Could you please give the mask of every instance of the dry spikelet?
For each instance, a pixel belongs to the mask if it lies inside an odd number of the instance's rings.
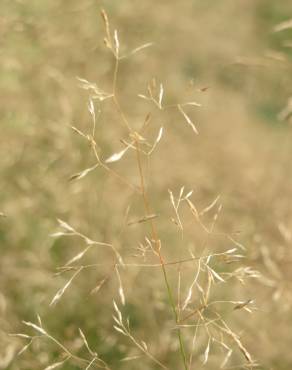
[[[130,221],[126,224],[129,226],[134,224],[146,222],[150,220],[152,220],[158,217],[159,216],[155,214],[151,214],[151,215],[144,216],[143,218],[133,221]]]
[[[95,165],[80,172],[72,175],[71,177],[70,175],[69,181],[79,180],[83,178],[88,174],[94,170],[100,165],[98,164]]]
[[[119,152],[113,154],[108,158],[105,160],[105,163],[111,163],[119,161],[124,155],[128,150],[130,147],[130,145],[127,146],[127,147]]]
[[[69,224],[64,221],[60,219],[57,219],[58,222],[61,227],[70,232],[75,232],[75,229],[69,225]]]
[[[106,33],[106,38],[104,38],[105,45],[110,49],[112,49],[111,37],[110,32],[110,27],[108,17],[106,12],[103,8],[101,11],[101,15],[104,22]]]
[[[122,316],[121,312],[118,307],[114,299],[113,301],[113,305],[116,312],[118,316],[118,321],[116,321],[120,324],[122,324]]]
[[[19,351],[17,354],[17,356],[20,356],[22,354],[29,348],[33,341],[33,339],[32,339],[20,350]]]
[[[96,84],[89,81],[83,78],[77,77],[77,79],[80,83],[80,87],[86,90],[90,90],[93,95],[91,95],[90,99],[96,99],[100,101],[104,101],[106,99],[113,97],[113,95],[112,93],[108,93],[99,88]]]
[[[178,105],[178,109],[181,113],[185,119],[187,123],[191,126],[192,130],[197,134],[198,134],[198,130],[196,128],[194,124],[187,114],[184,111],[181,106],[182,105]]]
[[[193,214],[196,220],[202,228],[206,233],[210,234],[210,230],[204,225],[199,216],[199,213],[195,206],[190,200],[191,199],[185,198],[186,201],[189,206],[190,209],[192,214]]]
[[[144,49],[149,47],[153,45],[153,43],[149,42],[151,43],[146,43],[134,49],[125,55],[122,56],[118,59],[124,59],[129,57]]]
[[[80,267],[73,275],[70,279],[56,294],[53,298],[51,302],[50,301],[50,306],[52,306],[56,304],[61,298],[65,292],[68,287],[69,287],[76,276],[82,271],[83,267]]]
[[[204,86],[206,87],[202,87],[198,89],[198,91],[203,92],[205,92],[210,89],[210,86]]]
[[[231,350],[233,349],[229,349],[229,350],[223,360],[220,366],[221,369],[224,368],[228,361],[233,351]]]
[[[176,205],[175,200],[172,192],[169,188],[168,191],[170,198],[171,203],[174,209],[175,214],[176,216],[176,220],[174,220],[175,224],[181,229],[181,232],[183,232],[183,227],[178,210],[180,203],[182,195],[183,195],[184,187],[182,187],[180,191],[179,198]]]
[[[214,278],[211,272],[208,267],[207,272],[208,272],[207,276],[208,278],[207,283],[207,287],[203,293],[203,297],[204,303],[206,306],[208,302],[211,289],[212,282],[214,282]]]
[[[18,337],[26,339],[31,339],[31,336],[30,336],[26,334],[20,333],[16,333],[14,334],[9,334],[9,336],[14,337]]]
[[[160,84],[159,96],[158,103],[159,106],[161,110],[162,108],[162,102],[164,91],[163,86],[164,85]]]
[[[207,265],[208,269],[214,277],[216,279],[221,282],[225,282],[225,280],[213,269],[209,266],[208,267]]]
[[[135,356],[131,356],[125,357],[119,361],[123,362],[131,361],[134,360],[139,359],[143,356],[137,355]]]
[[[202,104],[192,101],[190,102],[181,103],[179,104],[182,108],[182,106],[188,106],[188,105],[192,106],[201,107],[202,105]]]
[[[136,132],[131,133],[130,136],[134,141],[135,142],[145,142],[146,140],[142,135],[135,131]]]
[[[218,218],[221,211],[222,211],[223,205],[221,204],[219,204],[217,210],[217,211],[214,215],[213,219],[213,223],[211,229],[212,231]]]
[[[199,275],[201,271],[201,261],[199,258],[198,263],[198,268],[195,276],[192,283],[191,284],[190,288],[189,288],[187,296],[183,304],[182,309],[185,310],[191,300],[192,296],[193,288],[197,282]]]
[[[81,337],[86,348],[91,355],[95,357],[97,356],[97,353],[91,350],[89,346],[88,342],[84,334],[80,328],[79,329],[79,333]]]
[[[72,130],[76,133],[77,133],[81,136],[86,139],[88,139],[87,135],[84,134],[84,133],[74,126],[70,126]]]
[[[67,357],[62,361],[58,362],[56,362],[53,364],[48,366],[43,370],[52,370],[63,365],[66,361],[68,361],[70,357],[69,356]]]
[[[115,54],[116,58],[120,57],[119,56],[120,42],[119,44],[118,33],[116,29],[114,32],[114,38]]]
[[[189,191],[183,198],[183,200],[187,200],[193,193],[193,190]]]
[[[162,126],[159,131],[156,139],[153,145],[151,150],[148,153],[148,155],[152,154],[152,153],[155,149],[157,145],[160,141],[162,137],[164,129]]]
[[[234,310],[238,310],[244,308],[251,303],[253,303],[253,300],[251,299],[249,299],[243,302],[239,302],[233,309]]]
[[[204,355],[203,365],[205,365],[207,363],[209,356],[210,349],[210,345],[211,339],[209,338],[207,346],[205,350]]]
[[[98,292],[107,280],[107,278],[102,279],[91,291],[90,294],[94,294]]]
[[[39,314],[37,314],[37,319],[40,327],[42,328],[43,327],[41,318]]]
[[[47,332],[41,327],[33,323],[25,321],[22,321],[24,325],[31,327],[41,334],[46,335],[47,335]]]
[[[244,250],[246,250],[246,247],[237,241],[229,235],[226,237],[237,246],[241,249]]]
[[[90,97],[88,104],[88,109],[94,120],[95,122],[95,110],[93,101]]]
[[[143,347],[145,350],[146,351],[148,351],[148,347],[145,341],[142,340],[141,343]]]
[[[150,98],[143,94],[138,94],[138,98],[139,97],[146,100],[152,100]]]
[[[273,30],[275,32],[279,32],[284,30],[291,29],[292,27],[292,19],[289,19],[289,20],[282,22],[276,25]]]
[[[120,274],[118,270],[117,266],[115,266],[115,269],[117,276],[119,284],[119,293],[121,301],[122,304],[125,305],[125,297],[123,288],[121,279]]]
[[[119,327],[115,325],[113,325],[114,329],[120,333],[126,336],[128,336],[126,332],[122,329]]]
[[[92,246],[89,246],[87,247],[82,251],[76,255],[65,264],[64,266],[68,266],[77,261],[81,259],[87,252],[91,247]]]
[[[218,195],[211,204],[206,207],[200,212],[200,216],[201,216],[210,211],[216,204],[220,198],[220,195]]]
[[[174,209],[176,209],[176,207],[174,197],[172,192],[169,188],[168,190],[169,194],[171,203]]]

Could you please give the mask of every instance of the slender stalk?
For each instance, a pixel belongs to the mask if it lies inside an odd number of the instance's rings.
[[[117,80],[119,64],[119,59],[116,55],[115,57],[115,64],[113,80],[113,84],[112,88],[113,92],[113,100],[120,115],[123,121],[129,132],[130,133],[132,133],[133,130],[131,128],[127,118],[126,117],[120,105],[117,95]]]
[[[167,290],[168,298],[170,305],[172,309],[176,324],[178,323],[179,319],[178,315],[176,310],[175,303],[168,279],[164,262],[163,258],[160,251],[161,245],[158,235],[156,227],[154,222],[151,218],[150,222],[152,238],[155,243],[155,249],[158,256],[161,268],[163,273],[165,285]],[[120,105],[117,94],[117,81],[119,64],[119,60],[118,56],[114,52],[115,60],[115,67],[114,72],[112,90],[113,88],[113,100],[122,119],[130,134],[133,134],[133,131]],[[143,170],[141,160],[139,143],[137,137],[135,140],[137,159],[140,177],[140,184],[144,205],[145,210],[147,214],[151,214],[151,210],[150,203],[146,191]],[[186,356],[181,334],[180,330],[178,327],[177,332],[180,348],[180,352],[182,357],[185,370],[188,370]]]
[[[155,223],[153,219],[149,220],[150,224],[151,232],[155,245],[155,250],[158,256],[160,264],[163,274],[165,285],[167,290],[168,298],[175,320],[177,325],[179,320],[177,313],[173,296],[168,279],[164,261],[160,250],[161,248],[161,244],[156,227]],[[137,162],[139,170],[141,189],[144,205],[145,210],[147,214],[151,214],[151,208],[150,204],[146,190],[144,176],[141,159],[139,143],[138,139],[135,140],[137,158]],[[184,367],[185,370],[188,370],[186,356],[183,342],[180,329],[177,327],[177,334],[179,342],[181,356],[183,361]]]

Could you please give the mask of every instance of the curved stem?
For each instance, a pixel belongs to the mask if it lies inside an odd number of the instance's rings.
[[[165,284],[167,291],[169,303],[171,307],[175,320],[176,324],[178,324],[178,317],[173,296],[168,279],[164,261],[160,250],[161,248],[161,244],[156,227],[154,220],[150,219],[149,221],[150,223],[152,238],[155,244],[155,251],[158,256],[160,264],[163,274]],[[141,189],[144,205],[145,210],[147,214],[152,214],[150,203],[147,194],[145,186],[145,182],[141,159],[139,143],[137,138],[135,141],[136,148],[137,160],[139,170]],[[185,370],[188,370],[186,356],[183,342],[180,329],[177,327],[177,334],[179,342],[181,356],[183,361],[184,367]]]

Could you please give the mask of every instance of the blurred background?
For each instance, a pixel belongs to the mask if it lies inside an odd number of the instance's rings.
[[[75,127],[87,134],[92,130],[92,118],[87,108],[89,92],[81,88],[77,77],[86,79],[106,91],[111,91],[115,59],[103,43],[105,32],[99,10],[105,7],[112,29],[118,29],[122,55],[150,41],[153,45],[120,62],[117,87],[121,104],[134,128],[140,127],[149,111],[153,115],[148,133],[153,143],[160,127],[164,126],[164,134],[150,161],[147,180],[155,213],[160,214],[157,223],[166,249],[162,250],[167,260],[189,255],[189,248],[196,253],[221,251],[233,247],[220,233],[236,233],[236,240],[246,247],[244,264],[260,272],[262,277],[219,287],[214,294],[217,300],[254,300],[257,310],[251,315],[246,312],[234,312],[226,319],[242,339],[260,369],[289,370],[292,365],[291,343],[292,339],[291,283],[292,241],[292,148],[291,144],[292,88],[292,2],[287,0],[155,1],[66,1],[0,0],[0,115],[1,119],[0,154],[0,369],[43,369],[62,358],[62,351],[48,340],[35,340],[21,356],[16,355],[28,341],[7,334],[34,332],[23,325],[22,320],[36,322],[38,313],[46,330],[74,352],[84,357],[88,355],[78,332],[81,327],[90,344],[113,369],[154,369],[159,368],[145,357],[131,361],[123,361],[125,357],[141,355],[129,340],[112,329],[112,298],[118,299],[118,283],[112,268],[112,255],[106,248],[92,250],[84,259],[89,263],[99,263],[100,267],[83,271],[55,307],[48,306],[54,295],[70,278],[71,272],[55,276],[56,268],[63,265],[84,247],[84,241],[77,237],[53,238],[49,235],[59,230],[57,218],[64,220],[88,237],[100,241],[113,243],[125,260],[135,261],[136,247],[146,233],[147,224],[127,226],[124,219],[137,220],[143,213],[143,205],[139,196],[114,176],[99,168],[77,181],[69,181],[70,176],[96,164],[87,141],[70,128]],[[160,270],[136,269],[120,270],[126,297],[125,315],[130,317],[134,333],[146,342],[159,359],[173,369],[181,369],[180,361],[171,331],[171,314],[166,301]],[[173,212],[169,199],[168,188],[177,195],[183,185],[187,191],[194,190],[192,201],[202,210],[219,195],[223,207],[216,225],[217,235],[210,237],[206,247],[204,233],[194,222],[187,207],[182,211],[186,229],[183,241],[171,219]],[[94,101],[96,112],[101,111],[97,118],[96,139],[102,159],[123,148],[120,141],[127,133],[116,110],[109,99],[101,103]],[[154,78],[165,87],[163,101],[167,106],[187,101],[200,103],[201,107],[186,106],[185,111],[195,124],[200,135],[195,135],[178,110],[170,108],[161,112],[137,95],[147,93],[147,85]],[[194,368],[218,369],[224,357],[215,345],[208,362],[203,366],[206,338],[203,333],[194,352]],[[140,185],[135,157],[132,153],[110,167],[134,184]],[[243,368],[244,357],[235,350],[227,366]],[[67,362],[60,367],[64,370],[81,368],[77,363]],[[174,267],[169,273],[173,286],[177,285],[177,271]],[[107,280],[97,293],[89,294],[103,279]],[[193,273],[189,265],[186,275]],[[191,284],[187,277],[183,284]]]

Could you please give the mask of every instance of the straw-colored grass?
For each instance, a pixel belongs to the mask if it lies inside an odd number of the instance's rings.
[[[76,1],[69,6],[48,3],[42,8],[37,4],[3,4],[3,32],[8,36],[2,65],[5,72],[1,85],[4,108],[3,144],[1,148],[1,164],[4,179],[0,201],[0,236],[4,246],[0,262],[2,281],[0,292],[1,331],[0,368],[7,369],[175,369],[289,369],[291,361],[288,330],[291,304],[289,263],[291,258],[291,213],[288,201],[291,195],[290,103],[288,77],[291,67],[288,41],[291,22],[283,17],[289,10],[289,5],[276,6],[269,2],[268,9],[240,0],[236,6],[230,1],[204,6],[183,1],[179,4],[144,4],[137,14],[131,7],[142,3],[125,1],[125,8],[109,3],[98,19],[98,8],[90,0],[81,4]]]

